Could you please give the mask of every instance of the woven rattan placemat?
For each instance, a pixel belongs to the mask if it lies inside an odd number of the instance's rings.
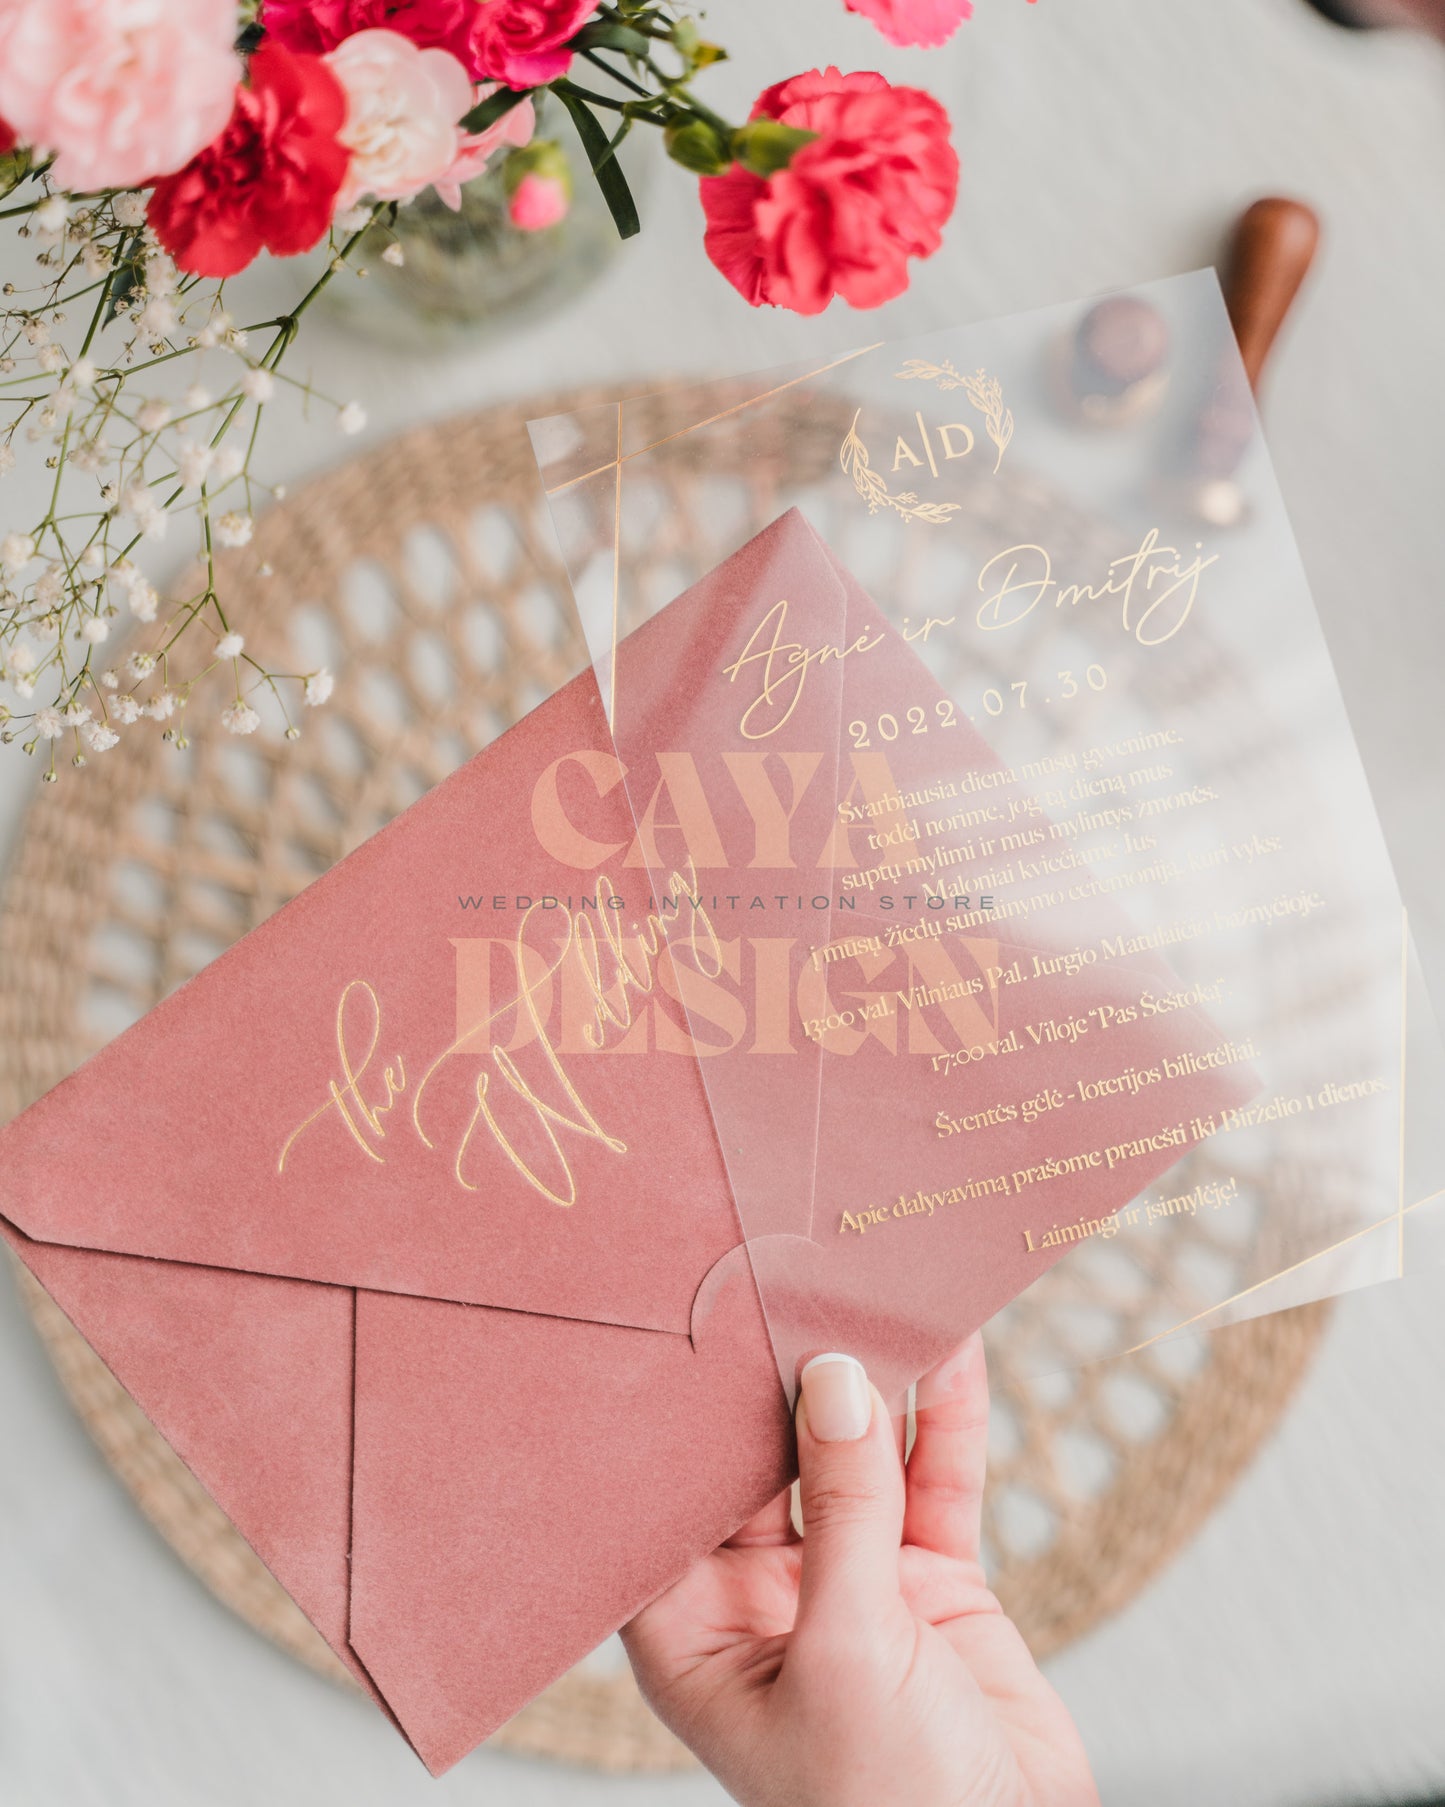
[[[233,738],[219,728],[219,698],[196,697],[183,751],[140,729],[36,799],[10,870],[0,927],[0,1118],[12,1115],[572,675],[583,657],[547,526],[524,421],[584,400],[573,395],[414,430],[309,485],[269,512],[223,573],[232,616],[258,655],[282,670],[329,664],[339,677],[334,701],[306,715],[302,739]],[[986,1533],[997,1591],[1040,1656],[1059,1649],[1125,1603],[1198,1528],[1280,1415],[1320,1336],[1323,1308],[1310,1307],[1230,1329],[1206,1344],[1164,1345],[1071,1376],[998,1384]],[[343,1682],[346,1673],[270,1574],[49,1298],[25,1276],[22,1289],[44,1344],[80,1417],[143,1512],[199,1577],[243,1618],[301,1660]],[[716,431],[702,471],[680,450],[646,546],[627,555],[633,578],[676,589],[734,547],[739,515],[763,525],[785,459],[836,457],[839,424],[812,414],[802,432],[777,409],[736,434],[734,463]],[[585,1665],[556,1684],[495,1737],[496,1744],[615,1770],[668,1768],[692,1761],[649,1714],[626,1671]],[[668,431],[670,403],[661,398],[632,406],[656,412],[657,439]],[[991,528],[1008,501],[993,490],[986,504]]]

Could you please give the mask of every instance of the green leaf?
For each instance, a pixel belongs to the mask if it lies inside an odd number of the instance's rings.
[[[143,262],[140,254],[143,246],[143,232],[137,231],[122,250],[117,260],[110,284],[107,307],[102,324],[107,326],[116,317],[119,303],[136,287],[143,274]]]
[[[635,202],[620,165],[613,154],[614,146],[597,118],[583,102],[559,83],[551,90],[566,108],[573,121],[605,201],[621,238],[626,239],[640,232],[640,220]]]
[[[481,133],[529,96],[530,90],[517,90],[499,88],[469,111],[460,121],[461,128],[470,133]]]
[[[579,51],[598,48],[616,50],[631,56],[644,57],[650,52],[650,40],[645,34],[629,26],[604,20],[593,20],[569,41],[570,47]]]
[[[0,196],[8,195],[17,187],[30,170],[31,152],[22,146],[0,156]]]

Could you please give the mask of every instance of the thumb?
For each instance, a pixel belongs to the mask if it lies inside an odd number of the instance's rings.
[[[889,1412],[858,1361],[837,1353],[815,1356],[802,1370],[797,1431],[804,1543],[797,1623],[800,1630],[821,1616],[836,1622],[843,1614],[873,1619],[899,1598],[899,1559],[905,1500],[903,1474]]]

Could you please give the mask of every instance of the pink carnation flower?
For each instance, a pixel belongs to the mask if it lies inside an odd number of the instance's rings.
[[[459,147],[451,165],[433,184],[438,197],[454,211],[460,210],[462,185],[481,173],[498,149],[524,147],[532,138],[535,128],[535,114],[532,101],[528,98],[519,102],[480,134],[460,133]],[[494,88],[488,86],[477,90],[476,100],[484,99]]]
[[[320,55],[333,50],[347,38],[365,29],[384,28],[409,38],[421,48],[439,47],[449,50],[470,70],[470,33],[478,8],[478,0],[265,0],[259,17],[267,35],[290,49]]]
[[[336,205],[343,211],[365,194],[384,200],[406,200],[438,181],[448,182],[465,140],[457,123],[473,104],[473,86],[455,56],[439,48],[419,49],[412,40],[385,29],[361,30],[345,40],[324,59],[346,92],[347,114],[338,138],[352,158]]]
[[[52,174],[56,185],[75,192],[137,186],[181,168],[226,126],[242,67],[232,46],[237,23],[234,0],[0,0],[0,112],[24,144],[57,155]]]
[[[782,306],[806,315],[821,312],[837,293],[854,307],[874,307],[892,299],[907,287],[909,258],[929,256],[940,247],[942,227],[954,206],[959,174],[947,113],[924,91],[891,85],[878,72],[843,73],[832,67],[795,76],[764,91],[753,107],[751,118],[770,118],[816,134],[795,152],[787,166],[765,180],[738,166],[699,183],[707,225],[704,242],[708,257],[752,305]]]
[[[846,8],[869,18],[889,41],[900,46],[936,47],[943,44],[964,21],[972,17],[973,9],[972,0],[845,0]]]
[[[567,74],[573,55],[565,46],[595,12],[596,0],[478,0],[471,36],[475,72],[517,89],[543,85]]]

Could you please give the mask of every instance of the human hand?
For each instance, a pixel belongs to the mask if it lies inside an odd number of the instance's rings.
[[[1020,1635],[987,1587],[979,1559],[981,1502],[986,1458],[988,1391],[981,1341],[976,1337],[918,1384],[917,1437],[904,1471],[889,1410],[852,1357],[820,1356],[804,1370],[797,1423],[804,1539],[793,1532],[786,1493],[638,1615],[622,1634],[640,1685],[652,1708],[746,1807],[1099,1807],[1087,1759],[1068,1712],[1039,1672]]]

